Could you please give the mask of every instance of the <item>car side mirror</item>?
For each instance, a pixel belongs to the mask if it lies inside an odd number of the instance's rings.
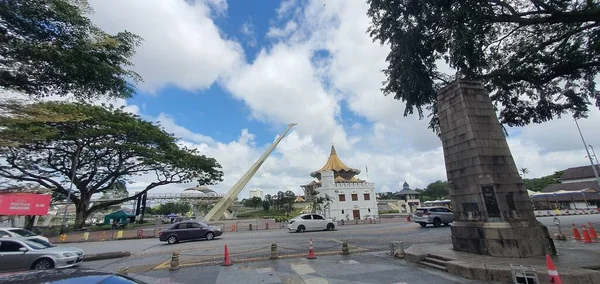
[[[19,250],[19,251],[24,252],[24,253],[28,251],[28,249],[24,247],[20,247]]]

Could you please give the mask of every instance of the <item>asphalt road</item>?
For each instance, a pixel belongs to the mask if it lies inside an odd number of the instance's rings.
[[[279,255],[284,255],[301,257],[307,254],[309,241],[312,238],[316,253],[337,253],[341,251],[343,241],[347,241],[351,252],[388,251],[391,241],[402,241],[405,248],[415,243],[451,243],[450,228],[446,227],[435,228],[430,226],[422,228],[416,223],[408,222],[403,219],[393,223],[354,225],[338,226],[335,231],[324,231],[297,233],[279,229],[242,232],[225,232],[223,236],[211,241],[204,240],[185,242],[169,245],[156,239],[127,240],[90,243],[65,244],[60,246],[73,246],[81,248],[88,254],[113,251],[130,251],[133,255],[128,258],[88,262],[84,262],[84,267],[116,271],[125,267],[129,267],[136,273],[141,273],[149,270],[157,266],[164,268],[175,250],[180,252],[180,263],[195,263],[200,264],[217,263],[223,259],[224,245],[227,245],[232,260],[267,258],[271,252],[271,243],[277,243]],[[600,224],[600,215],[558,216],[564,231],[574,223],[580,226],[589,222],[595,225]],[[551,233],[557,231],[553,221],[553,217],[539,217],[538,220],[550,228]]]

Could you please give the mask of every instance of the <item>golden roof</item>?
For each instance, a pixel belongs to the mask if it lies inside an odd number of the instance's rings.
[[[349,182],[347,180],[340,176],[338,176],[333,180],[337,183]]]
[[[332,144],[330,155],[325,165],[319,170],[317,171],[331,170],[335,172],[342,171],[342,170],[347,171],[349,171],[354,170],[343,163],[338,156],[336,151],[333,145]]]
[[[334,146],[332,145],[330,154],[328,159],[325,165],[320,169],[310,174],[314,177],[320,180],[321,172],[327,170],[333,171],[335,173],[336,177],[340,175],[344,178],[346,182],[355,175],[360,173],[360,170],[349,167],[342,162],[338,156]]]

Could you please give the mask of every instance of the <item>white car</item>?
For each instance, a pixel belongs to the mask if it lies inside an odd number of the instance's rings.
[[[300,232],[318,230],[329,230],[331,231],[335,229],[335,224],[332,219],[328,219],[319,214],[311,213],[305,213],[307,214],[302,214],[290,220],[288,227],[288,231],[293,231]]]
[[[49,239],[43,236],[38,235],[28,230],[20,228],[0,228],[0,240],[1,238],[10,237],[18,237],[28,239],[39,239],[49,243]]]

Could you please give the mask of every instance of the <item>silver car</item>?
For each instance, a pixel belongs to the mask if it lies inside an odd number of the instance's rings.
[[[84,258],[84,254],[83,250],[77,248],[49,246],[42,243],[20,238],[0,238],[0,270],[10,270],[8,271],[33,269],[38,270],[76,266],[80,265]]]
[[[416,209],[415,213],[413,215],[413,222],[418,223],[423,227],[425,227],[429,224],[433,224],[434,227],[438,227],[442,224],[446,225],[446,226],[453,222],[454,218],[454,214],[453,211],[445,207],[421,207]]]
[[[38,235],[28,230],[20,228],[0,228],[0,238],[9,237],[20,237],[28,239],[38,239],[42,240],[49,243],[49,239],[43,236]]]

